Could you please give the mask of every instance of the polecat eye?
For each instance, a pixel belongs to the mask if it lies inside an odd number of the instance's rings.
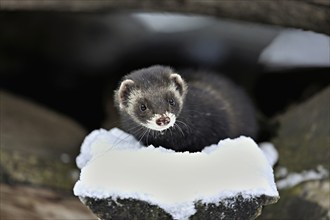
[[[140,105],[140,110],[143,111],[144,111],[148,108],[143,104]]]
[[[168,101],[170,105],[175,106],[176,103],[175,102],[171,97]]]

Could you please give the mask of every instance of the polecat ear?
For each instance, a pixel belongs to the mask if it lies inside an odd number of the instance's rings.
[[[122,108],[125,106],[127,106],[128,100],[131,90],[132,86],[134,83],[134,81],[130,79],[123,80],[117,92],[117,98],[119,103],[119,107]]]
[[[170,76],[170,78],[174,83],[181,96],[186,94],[187,86],[186,82],[185,82],[179,74],[175,73],[171,73]]]

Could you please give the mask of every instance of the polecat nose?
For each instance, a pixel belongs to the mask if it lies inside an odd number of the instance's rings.
[[[170,123],[170,118],[166,116],[163,116],[161,117],[156,120],[156,124],[160,126],[162,126],[166,125]]]

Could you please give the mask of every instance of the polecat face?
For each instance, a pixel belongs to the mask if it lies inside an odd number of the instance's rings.
[[[121,83],[118,90],[115,91],[115,100],[120,110],[125,112],[137,123],[149,129],[158,131],[162,131],[171,127],[174,126],[176,120],[182,108],[187,89],[187,85],[186,84],[179,74],[175,73],[169,67],[153,66],[148,68],[139,70],[127,75]]]

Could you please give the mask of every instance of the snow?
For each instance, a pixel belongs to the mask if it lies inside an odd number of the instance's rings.
[[[98,153],[102,155],[102,154],[107,151],[119,146],[120,146],[122,150],[124,145],[132,149],[137,148],[141,148],[143,147],[140,143],[136,141],[134,137],[124,132],[117,128],[113,128],[110,132],[104,129],[96,130],[92,132],[87,136],[82,144],[81,148],[81,152],[76,159],[77,166],[81,169],[85,166],[88,161],[91,160],[92,156],[96,157]]]
[[[313,170],[303,171],[300,173],[291,173],[284,178],[276,182],[278,189],[284,189],[293,187],[303,182],[314,180],[318,180],[326,178],[330,177],[329,176],[329,172],[324,167],[320,166],[318,166],[316,170]]]
[[[145,24],[149,29],[158,32],[162,32],[167,33],[187,31],[196,29],[200,28],[214,24],[214,20],[210,17],[191,15],[184,15],[172,13],[133,13],[133,17],[139,20]]]
[[[259,144],[259,147],[262,151],[267,159],[269,163],[272,167],[276,164],[279,158],[279,154],[275,147],[272,143],[268,142],[264,142]]]
[[[305,31],[294,29],[288,29],[283,31],[272,41],[270,45],[263,50],[259,58],[259,62],[267,66],[274,67],[330,67],[330,37],[326,35],[313,32],[309,31]]]
[[[278,197],[278,192],[274,180],[273,170],[265,156],[254,141],[250,138],[242,136],[236,139],[227,139],[220,141],[218,145],[207,146],[201,153],[176,152],[162,148],[156,148],[152,146],[144,147],[131,136],[116,128],[108,131],[102,129],[92,132],[84,141],[81,148],[81,153],[77,158],[77,163],[81,170],[80,178],[74,188],[74,194],[79,197],[108,198],[131,198],[146,201],[152,204],[157,205],[173,216],[174,219],[186,219],[195,213],[194,203],[200,201],[207,203],[216,203],[223,199],[241,194],[245,199],[265,195]]]

